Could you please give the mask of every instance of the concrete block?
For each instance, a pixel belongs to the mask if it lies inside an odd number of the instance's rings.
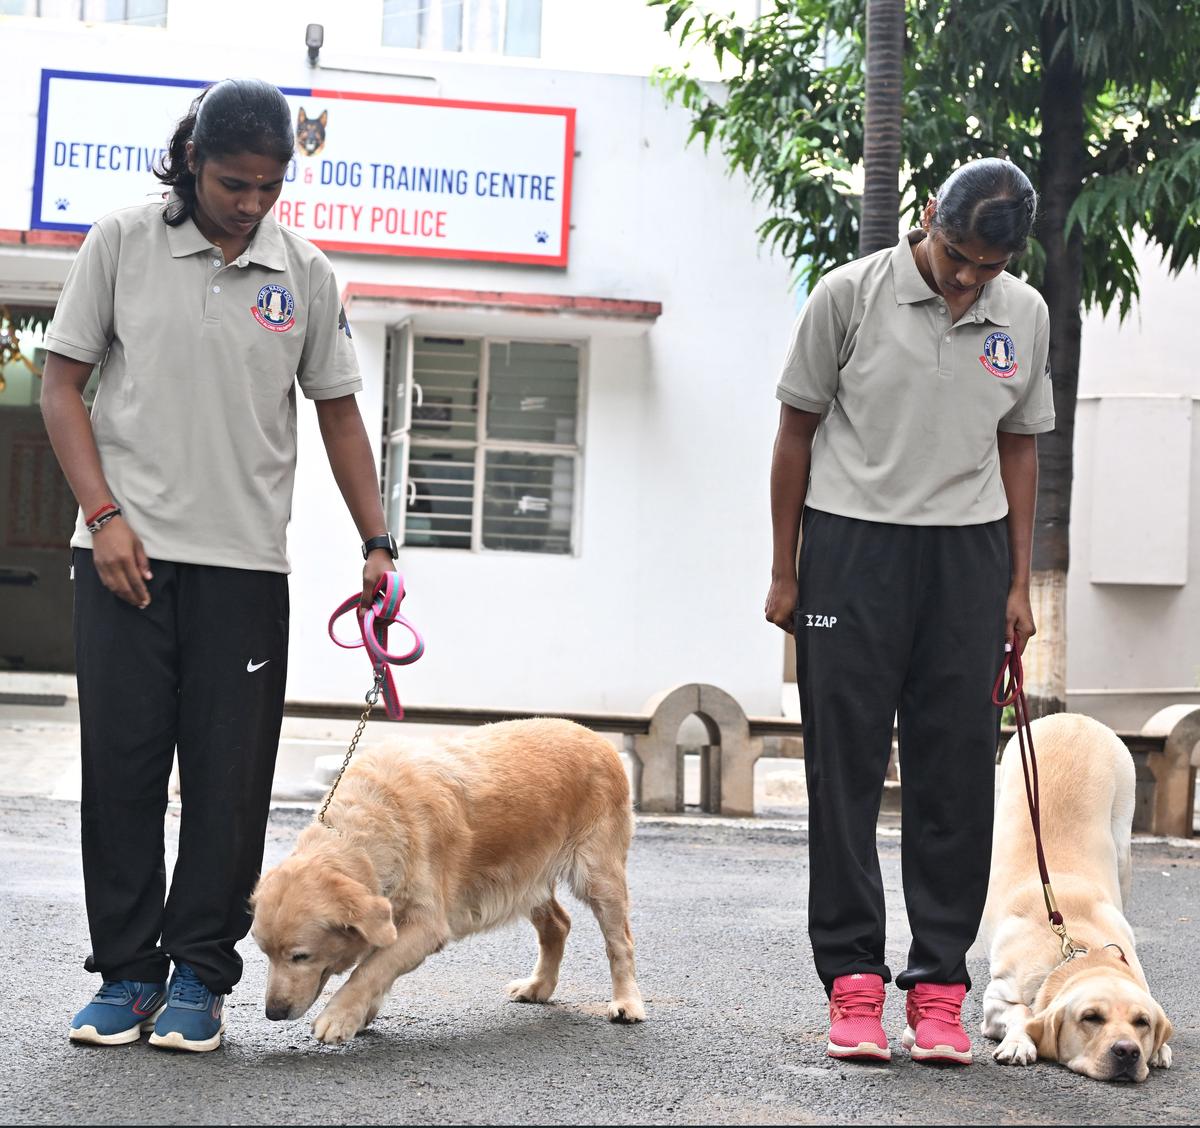
[[[1151,833],[1179,837],[1190,837],[1193,833],[1194,815],[1193,811],[1197,769],[1200,765],[1200,709],[1193,704],[1177,704],[1161,709],[1143,725],[1142,735],[1164,737],[1164,750],[1147,753],[1147,765],[1155,780]]]

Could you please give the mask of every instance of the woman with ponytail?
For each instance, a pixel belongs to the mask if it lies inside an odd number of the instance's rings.
[[[904,1043],[915,1061],[970,1063],[973,1051],[960,1019],[969,979],[964,958],[980,923],[988,884],[999,716],[990,692],[1006,646],[1022,648],[1035,631],[1029,589],[1037,466],[1036,435],[1055,425],[1048,360],[1049,318],[1043,298],[1005,269],[1024,250],[1036,212],[1036,195],[1026,176],[1011,162],[989,158],[965,165],[949,177],[923,210],[922,225],[891,248],[834,270],[808,295],[776,394],[782,404],[771,475],[774,553],[765,617],[795,637],[810,810],[809,930],[818,974],[830,998],[829,1056],[889,1060],[890,1050],[881,1022],[886,981],[885,907],[874,833],[897,719],[903,807],[902,870],[912,943],[897,985],[907,992]]]
[[[108,1046],[134,1042],[148,1029],[154,1046],[196,1051],[215,1050],[224,1031],[223,1002],[242,974],[235,946],[249,928],[247,901],[260,867],[284,700],[289,618],[286,540],[296,463],[295,386],[314,402],[328,459],[364,546],[346,545],[362,563],[364,604],[395,557],[394,543],[386,531],[374,458],[354,397],[362,386],[333,271],[320,250],[277,224],[272,214],[293,157],[294,129],[290,108],[278,88],[257,80],[225,80],[205,90],[177,126],[159,176],[169,189],[166,199],[106,215],[91,228],[71,269],[49,331],[42,403],[48,434],[81,510],[72,543],[76,653],[82,742],[82,852],[92,951],[84,966],[104,977],[101,989],[71,1022],[70,1039]],[[182,803],[178,857],[168,892],[164,866],[163,823],[173,757],[178,754]],[[89,418],[81,393],[98,364],[98,392]]]

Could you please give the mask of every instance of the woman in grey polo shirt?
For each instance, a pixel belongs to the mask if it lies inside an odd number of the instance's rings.
[[[247,901],[261,863],[285,685],[289,617],[286,542],[296,460],[295,385],[314,401],[329,462],[364,544],[364,601],[393,561],[371,449],[354,399],[361,383],[332,268],[317,248],[278,225],[271,214],[292,159],[295,127],[284,95],[266,82],[228,79],[205,90],[176,129],[161,176],[170,198],[110,213],[92,226],[71,269],[50,330],[42,402],[48,433],[82,512],[73,537],[75,628],[83,754],[82,850],[92,952],[85,966],[103,975],[103,989],[72,1021],[71,1039],[105,1045],[134,1042],[148,1028],[154,1045],[197,1051],[216,1049],[224,1029],[223,1000],[242,974],[235,946],[250,926]],[[178,861],[167,893],[162,845],[168,778],[178,749],[182,802]],[[80,396],[97,363],[101,379],[90,419]]]
[[[922,226],[890,248],[828,273],[805,301],[777,394],[783,403],[772,468],[773,574],[765,609],[768,620],[795,635],[810,808],[810,935],[819,976],[830,996],[830,1056],[887,1060],[891,1053],[880,1020],[889,972],[884,959],[885,911],[874,836],[894,721],[898,717],[903,809],[902,871],[913,945],[896,984],[907,991],[907,1027],[902,1040],[916,1061],[971,1062],[971,1043],[961,1025],[961,1004],[969,984],[964,956],[978,929],[988,882],[999,713],[989,695],[1007,641],[1021,647],[1035,631],[1028,588],[1037,473],[1036,434],[1054,428],[1046,306],[1039,294],[1005,269],[1027,244],[1037,197],[1026,176],[1010,162],[991,159],[966,164],[950,177],[924,210]]]

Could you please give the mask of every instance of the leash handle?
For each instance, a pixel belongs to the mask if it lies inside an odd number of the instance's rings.
[[[381,577],[368,608],[356,614],[360,638],[348,641],[338,637],[335,627],[337,620],[352,610],[359,609],[361,594],[351,595],[334,609],[328,624],[328,633],[334,643],[344,649],[365,648],[386,707],[388,717],[393,720],[403,719],[403,711],[391,672],[391,666],[412,664],[424,654],[424,640],[418,629],[398,610],[405,595],[403,577],[397,572],[388,571]],[[399,625],[412,636],[412,644],[406,652],[394,653],[387,647],[387,631],[393,625]]]
[[[1013,641],[1005,646],[1006,654],[992,690],[992,703],[1000,707],[1013,706],[1026,793],[1034,839],[1038,869],[1050,928],[1059,936],[1064,956],[1069,959],[1081,950],[1067,933],[1063,917],[1057,906],[1051,884],[1042,840],[1039,778],[1032,731],[1024,689],[1024,682],[1019,633],[1014,630]]]

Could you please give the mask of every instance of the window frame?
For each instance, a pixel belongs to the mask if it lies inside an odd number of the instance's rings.
[[[506,48],[508,37],[510,0],[498,0],[497,23],[497,45],[495,50],[480,49],[467,46],[472,40],[475,16],[468,0],[460,0],[461,25],[459,29],[459,47],[453,48],[420,42],[425,36],[425,26],[423,20],[417,23],[417,43],[413,46],[387,42],[384,25],[389,17],[386,3],[381,4],[380,44],[383,49],[438,52],[445,54],[479,58],[541,59],[542,55],[542,24],[545,14],[545,0],[539,0],[538,21],[538,50],[536,55],[510,54]],[[435,3],[440,8],[446,7],[446,0],[425,0],[424,4],[415,11],[400,14],[424,16]]]
[[[420,329],[409,319],[388,327],[386,355],[385,404],[381,477],[383,482],[385,511],[389,511],[393,487],[398,483],[404,503],[399,527],[391,530],[399,545],[405,545],[411,476],[408,468],[414,442],[444,449],[475,451],[470,546],[411,545],[410,550],[499,554],[522,557],[572,559],[581,555],[584,442],[589,384],[589,339],[504,333],[493,335],[480,330]],[[487,433],[491,346],[518,343],[524,345],[572,346],[576,351],[578,376],[574,442],[570,444],[526,442],[488,438]],[[564,553],[489,547],[483,543],[487,453],[502,452],[568,457],[573,461],[572,504],[569,551]],[[471,439],[430,438],[412,433],[413,394],[420,386],[414,378],[415,342],[422,336],[459,338],[481,342],[475,437]],[[397,428],[390,418],[398,381],[403,381],[404,416]],[[403,451],[400,468],[395,466],[397,447]],[[399,347],[404,351],[400,359],[394,355]],[[406,339],[406,347],[397,344]]]
[[[43,19],[77,22],[98,26],[116,26],[165,30],[169,23],[170,0],[162,0],[163,12],[152,17],[129,16],[129,0],[120,0],[124,14],[118,18],[98,13],[97,9],[106,10],[112,0],[63,0],[53,13],[43,11],[43,0],[25,0],[26,11],[18,13],[8,13],[12,18]],[[151,17],[157,22],[151,23],[141,22]]]

